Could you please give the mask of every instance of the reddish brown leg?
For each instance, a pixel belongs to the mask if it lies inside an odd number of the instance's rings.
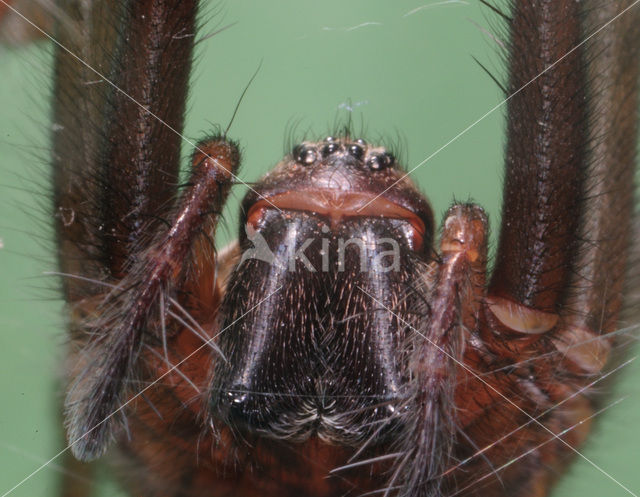
[[[399,483],[408,496],[442,495],[444,481],[442,477],[453,464],[453,445],[456,435],[455,383],[450,379],[464,375],[465,371],[461,369],[464,350],[471,338],[471,331],[476,330],[485,290],[487,251],[487,219],[483,210],[477,205],[453,205],[444,218],[440,245],[441,261],[432,264],[433,271],[437,271],[434,293],[429,304],[429,310],[422,310],[424,315],[429,315],[428,325],[412,327],[415,334],[415,346],[410,365],[414,380],[408,432],[403,438],[406,445],[403,457],[390,484]]]
[[[504,304],[491,306],[508,325],[516,325],[508,316],[511,303],[519,305],[517,312],[526,314],[546,331],[555,324],[553,314],[572,315],[579,327],[610,332],[620,308],[633,202],[633,181],[637,125],[636,121],[639,35],[637,31],[638,9],[633,8],[582,45],[584,40],[630,6],[632,2],[611,2],[604,8],[601,3],[585,6],[581,12],[576,2],[517,2],[511,28],[510,87],[507,157],[502,229],[496,264],[489,289],[490,299]],[[538,124],[523,127],[524,120]]]
[[[116,1],[100,0],[89,5],[68,1],[60,3],[65,15],[55,31],[55,38],[63,48],[56,48],[54,70],[52,144],[52,172],[54,212],[58,237],[59,264],[62,272],[97,280],[107,280],[110,276],[110,269],[105,265],[104,234],[99,227],[104,225],[108,210],[101,207],[104,164],[99,155],[104,139],[100,126],[102,113],[110,92],[109,85],[99,74],[109,77],[113,74],[114,62],[108,55],[117,41]],[[104,292],[104,287],[78,278],[63,278],[63,289],[67,302],[77,302],[81,299]]]
[[[61,47],[57,49],[55,65],[53,159],[54,201],[58,218],[61,264],[64,271],[100,278],[121,278],[131,260],[130,254],[138,254],[170,211],[177,188],[183,118],[195,31],[196,1],[147,0],[138,2],[101,1],[87,3],[61,2],[68,9],[57,30],[58,40],[71,54]],[[86,283],[66,279],[67,298],[72,301],[87,293]]]
[[[508,111],[505,185],[502,212],[502,226],[496,264],[489,288],[489,295],[504,298],[531,308],[549,313],[558,312],[568,279],[574,252],[581,198],[585,179],[585,155],[587,120],[584,103],[584,72],[581,49],[573,50],[581,42],[578,3],[570,0],[527,0],[516,2],[511,22],[509,95],[516,93],[508,102]],[[552,69],[547,69],[562,58]]]
[[[564,307],[568,327],[608,334],[616,328],[621,305],[628,251],[631,241],[631,216],[634,210],[634,181],[638,124],[637,120],[638,98],[638,77],[640,70],[640,9],[636,6],[621,14],[633,2],[598,2],[590,0],[585,4],[586,33],[591,33],[621,13],[614,23],[589,42],[589,53],[596,54],[587,66],[587,79],[589,83],[587,98],[590,119],[588,169],[580,221],[578,254],[573,263],[573,277],[569,284],[570,291]]]
[[[102,455],[124,414],[116,412],[127,396],[134,374],[145,376],[139,360],[142,349],[165,343],[179,326],[169,319],[168,309],[180,300],[185,303],[195,275],[200,277],[201,285],[211,284],[206,297],[217,289],[212,279],[215,256],[208,249],[199,253],[212,256],[208,261],[192,260],[194,244],[202,244],[201,233],[211,237],[240,158],[236,146],[220,137],[202,142],[193,157],[193,170],[190,183],[175,206],[182,127],[195,26],[197,0],[154,0],[119,2],[105,0],[91,3],[62,2],[66,15],[59,25],[59,41],[64,47],[57,50],[54,98],[54,196],[62,271],[71,275],[65,280],[65,294],[72,308],[72,335],[75,340],[69,371],[72,381],[66,404],[67,426],[73,453],[83,460]],[[81,122],[78,115],[88,118]]]
[[[586,397],[575,393],[595,379],[606,361],[608,345],[596,336],[616,328],[621,303],[633,207],[633,180],[635,155],[639,32],[637,7],[612,23],[586,45],[580,43],[633,2],[612,2],[604,9],[599,1],[584,6],[571,0],[524,0],[515,2],[511,25],[508,137],[501,234],[495,267],[488,290],[486,311],[480,325],[483,346],[466,348],[465,361],[467,368],[456,392],[461,432],[473,442],[470,458],[462,460],[475,479],[457,478],[464,495],[491,495],[544,496],[564,461],[585,438],[592,409]],[[554,436],[563,431],[562,441]]]

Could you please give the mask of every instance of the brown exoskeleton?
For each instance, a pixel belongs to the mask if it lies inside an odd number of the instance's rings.
[[[84,460],[101,454],[113,435],[118,441],[119,465],[134,493],[146,495],[338,495],[380,490],[402,495],[544,495],[558,470],[584,438],[592,407],[581,391],[601,375],[610,343],[597,337],[617,328],[632,209],[637,65],[636,10],[620,18],[622,36],[593,42],[601,58],[587,59],[579,45],[585,35],[621,11],[620,3],[581,14],[575,2],[518,2],[512,15],[509,138],[501,240],[495,267],[486,285],[486,220],[481,208],[463,203],[450,209],[436,244],[431,209],[385,150],[345,133],[328,140],[303,143],[245,197],[238,247],[216,254],[209,239],[240,159],[236,147],[222,135],[202,142],[192,158],[193,176],[175,203],[179,140],[165,125],[180,129],[190,43],[195,6],[183,1],[174,11],[166,2],[131,3],[131,10],[104,27],[124,26],[127,44],[98,30],[98,39],[113,40],[121,63],[99,54],[90,63],[108,73],[127,95],[82,88],[78,62],[59,52],[55,149],[56,195],[63,273],[90,279],[66,278],[64,288],[72,310],[71,386],[67,406],[72,450]],[[87,115],[107,113],[105,131],[85,130],[68,110],[89,90]],[[148,47],[157,41],[175,63],[168,69]],[[64,43],[82,53],[82,45],[71,32]],[[258,253],[263,240],[269,248],[268,257]]]

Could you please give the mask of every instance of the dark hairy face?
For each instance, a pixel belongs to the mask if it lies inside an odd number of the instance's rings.
[[[357,444],[384,424],[383,434],[394,425],[393,417],[406,393],[411,329],[407,326],[420,303],[415,291],[417,277],[424,274],[432,255],[433,215],[430,206],[384,148],[368,145],[362,140],[329,137],[321,142],[302,142],[243,199],[240,246],[243,256],[231,275],[221,313],[224,319],[219,345],[227,361],[216,362],[211,388],[212,415],[237,429],[283,439],[304,440],[313,434],[330,443]]]

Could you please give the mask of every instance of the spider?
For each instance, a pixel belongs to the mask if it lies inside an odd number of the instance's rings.
[[[344,27],[343,25],[342,27]],[[354,136],[354,138],[355,138],[355,137]],[[431,181],[430,180],[430,182],[431,182]]]

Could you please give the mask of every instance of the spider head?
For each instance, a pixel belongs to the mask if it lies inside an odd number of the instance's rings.
[[[295,147],[247,196],[243,204],[244,221],[252,230],[258,230],[264,222],[267,211],[276,210],[283,212],[305,212],[324,219],[334,229],[345,220],[357,218],[380,218],[403,220],[406,224],[406,236],[410,247],[414,250],[429,249],[433,236],[433,214],[428,202],[398,165],[394,156],[384,148],[370,145],[361,139],[335,138],[330,136],[319,142],[305,141]]]

